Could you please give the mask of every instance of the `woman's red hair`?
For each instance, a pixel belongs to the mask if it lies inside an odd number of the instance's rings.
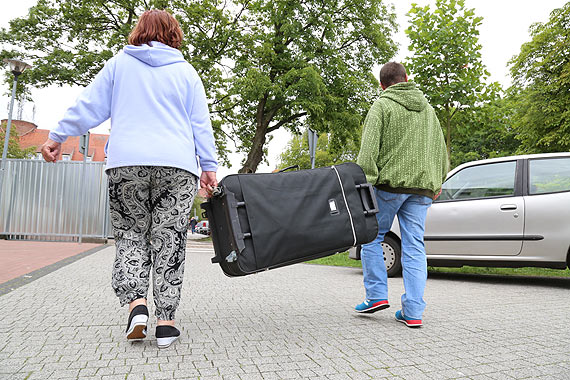
[[[169,12],[162,10],[148,10],[141,15],[136,25],[129,35],[128,44],[140,46],[138,45],[148,44],[152,41],[157,41],[174,48],[179,49],[181,45],[183,36],[182,31],[178,22]]]

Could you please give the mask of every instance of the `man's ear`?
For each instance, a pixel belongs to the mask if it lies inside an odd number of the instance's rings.
[[[380,85],[382,89],[382,90],[386,90],[387,87],[381,82],[380,81]]]
[[[408,82],[408,77],[406,73],[405,76],[405,82]]]

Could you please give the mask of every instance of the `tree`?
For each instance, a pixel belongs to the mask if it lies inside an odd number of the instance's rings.
[[[410,40],[409,50],[414,54],[408,58],[406,63],[416,82],[425,93],[430,103],[435,109],[446,135],[448,155],[451,156],[451,139],[453,126],[452,121],[459,112],[484,100],[487,94],[484,80],[489,74],[482,63],[480,50],[481,46],[478,41],[478,28],[483,18],[475,16],[473,9],[465,9],[464,0],[436,0],[436,8],[432,13],[429,6],[421,7],[413,3],[409,14],[411,20],[406,32]]]
[[[317,131],[330,133],[331,145],[341,146],[348,140],[354,138],[362,119],[377,91],[378,85],[371,72],[372,65],[390,59],[396,51],[390,35],[395,28],[394,16],[380,0],[322,1],[279,0],[271,2],[261,0],[252,2],[242,25],[241,39],[243,44],[235,56],[236,64],[233,68],[228,103],[232,105],[235,112],[228,115],[240,142],[237,150],[249,152],[240,172],[255,172],[264,155],[263,150],[268,133],[283,127],[297,134],[300,127],[310,127]]]
[[[570,150],[570,2],[563,7],[552,11],[548,23],[535,23],[530,28],[531,41],[523,44],[520,53],[512,59],[509,63],[513,84],[509,90],[515,109],[513,124],[517,131],[522,142],[520,152],[532,153],[566,151]]]
[[[28,159],[33,157],[36,151],[36,147],[30,147],[22,149],[19,144],[19,139],[14,125],[12,123],[10,130],[10,135],[8,143],[7,158],[24,159]],[[3,148],[6,134],[7,122],[3,122],[0,126],[0,146]]]
[[[347,141],[347,144],[341,149],[333,148],[328,134],[322,132],[318,138],[315,156],[315,167],[320,167],[329,166],[345,162],[355,162],[359,151],[359,139]],[[311,163],[308,144],[307,132],[302,135],[295,135],[289,142],[285,150],[280,156],[279,168],[281,169],[295,165],[299,165],[300,169],[311,169]]]
[[[300,126],[310,126],[319,131],[330,131],[334,145],[340,145],[352,138],[379,85],[370,72],[372,65],[392,57],[397,49],[390,36],[395,29],[395,14],[380,0],[290,0],[227,0],[186,1],[182,0],[119,0],[108,2],[97,0],[38,0],[37,5],[31,8],[27,17],[10,21],[10,29],[0,31],[0,42],[14,48],[1,52],[0,58],[20,56],[34,63],[34,67],[22,75],[23,82],[39,87],[51,84],[68,85],[87,85],[105,62],[125,44],[129,32],[140,14],[147,8],[169,8],[178,19],[186,37],[181,50],[186,59],[196,67],[212,100],[210,106],[218,151],[227,164],[227,140],[233,141],[239,151],[248,154],[241,172],[254,172],[263,158],[268,133],[282,127],[297,132]]]
[[[507,98],[502,98],[497,94],[489,101],[469,108],[458,114],[455,119],[455,127],[452,133],[452,142],[450,161],[452,168],[469,161],[512,155],[517,153],[520,143],[517,139],[517,133],[512,124],[512,102]]]

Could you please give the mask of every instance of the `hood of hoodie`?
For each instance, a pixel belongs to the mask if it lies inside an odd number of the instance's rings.
[[[124,52],[153,67],[162,66],[185,61],[180,51],[160,42],[152,41],[151,46],[144,44],[140,46],[128,45],[123,48]]]
[[[411,82],[401,82],[389,87],[381,93],[380,98],[387,98],[396,102],[411,111],[421,112],[428,104],[428,103],[424,95],[417,87],[415,83]]]

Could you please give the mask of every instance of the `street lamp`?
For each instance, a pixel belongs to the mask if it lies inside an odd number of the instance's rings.
[[[18,76],[22,74],[24,70],[31,67],[30,65],[22,61],[14,59],[4,59],[3,62],[8,65],[10,70],[14,76],[13,86],[11,100],[9,108],[9,113],[5,135],[2,157],[1,165],[0,170],[0,195],[2,191],[3,178],[6,159],[9,142],[13,108],[14,101],[16,92]]]

